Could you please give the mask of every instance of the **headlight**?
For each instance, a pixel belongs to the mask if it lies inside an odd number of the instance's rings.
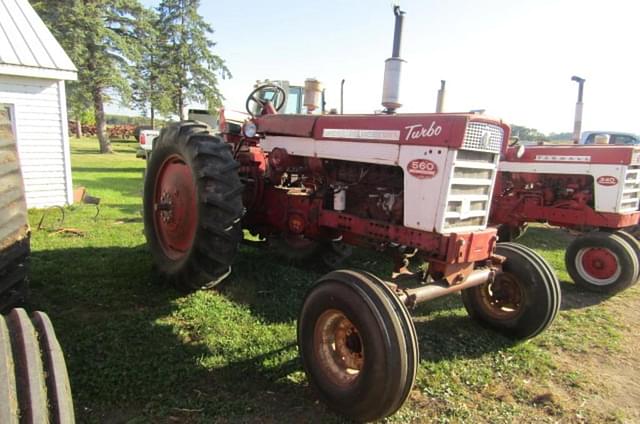
[[[524,145],[520,145],[517,150],[516,153],[516,158],[520,159],[521,158],[524,156],[526,149]]]
[[[257,127],[255,123],[251,121],[244,123],[243,132],[244,136],[250,138],[255,137],[255,136],[257,132]]]

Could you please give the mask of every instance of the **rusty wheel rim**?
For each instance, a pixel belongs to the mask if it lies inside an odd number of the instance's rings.
[[[153,213],[154,213],[154,223],[159,243],[165,255],[171,260],[180,260],[188,254],[195,240],[197,223],[197,189],[190,169],[181,156],[177,155],[170,155],[160,167],[155,182]]]
[[[481,294],[480,298],[482,306],[490,317],[500,320],[508,320],[516,318],[524,311],[525,292],[520,281],[514,275],[504,272],[498,274],[492,282],[481,286]]]
[[[348,387],[355,383],[363,368],[365,359],[364,352],[364,347],[360,333],[356,326],[340,311],[335,309],[330,309],[322,313],[316,323],[314,333],[314,348],[320,370],[335,384],[342,387]]]

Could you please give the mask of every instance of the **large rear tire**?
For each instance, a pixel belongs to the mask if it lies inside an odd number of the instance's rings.
[[[210,134],[207,126],[193,121],[187,121],[174,124],[164,128],[154,144],[154,152],[150,159],[144,186],[144,213],[145,235],[156,265],[159,271],[181,289],[190,290],[213,287],[229,275],[242,235],[240,220],[243,213],[242,195],[243,189],[237,170],[239,165],[233,158],[230,147],[219,138]]]
[[[28,295],[28,278],[30,247],[30,240],[28,236],[12,244],[0,252],[0,313],[3,313],[14,307],[24,303]]]
[[[565,264],[568,272],[577,286],[587,290],[601,293],[614,294],[627,288],[637,281],[640,269],[638,256],[631,245],[622,237],[613,233],[595,231],[579,236],[572,241],[565,252]]]
[[[540,334],[553,322],[560,308],[561,302],[561,292],[559,283],[551,266],[539,255],[527,247],[514,243],[499,243],[496,248],[496,254],[507,257],[502,266],[502,272],[498,273],[493,281],[462,291],[462,301],[469,315],[481,323],[509,337],[517,339],[528,339]]]
[[[305,298],[298,322],[298,345],[304,367],[311,384],[330,408],[343,415],[357,421],[372,421],[389,416],[400,408],[408,396],[414,381],[419,358],[416,334],[412,321],[402,302],[378,279],[369,274],[342,270],[332,272],[321,278],[310,290]]]
[[[5,423],[75,423],[72,397],[64,358],[49,318],[43,312],[36,312],[31,321],[24,309],[14,309],[5,317],[0,316],[0,422]]]

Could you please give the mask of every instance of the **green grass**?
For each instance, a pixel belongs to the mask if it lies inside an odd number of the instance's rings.
[[[33,233],[32,284],[31,307],[50,313],[67,359],[78,417],[81,422],[341,422],[315,398],[300,367],[295,340],[295,320],[304,292],[324,271],[319,267],[292,267],[270,252],[243,245],[232,277],[218,290],[184,295],[157,280],[145,243],[141,220],[142,160],[136,159],[134,143],[113,143],[117,154],[96,155],[96,139],[72,140],[73,185],[86,187],[91,195],[101,197],[100,215],[94,220],[95,208],[88,205],[68,207],[62,225],[58,210],[47,211],[41,230],[35,229],[44,211],[30,210]],[[576,368],[565,366],[568,360],[595,352],[614,356],[620,345],[623,325],[609,308],[594,306],[605,299],[576,291],[563,267],[563,254],[569,235],[562,231],[532,227],[522,241],[538,250],[554,265],[563,284],[563,310],[552,328],[534,341],[517,344],[469,321],[457,296],[437,300],[417,308],[414,314],[420,340],[421,360],[416,386],[406,406],[388,421],[451,422],[575,421],[577,415],[592,421],[620,421],[617,411],[591,409],[580,400],[599,391],[598,385]],[[358,251],[349,265],[390,272],[390,264],[380,256]],[[81,233],[55,231],[61,226]],[[633,290],[621,296],[638,296]]]

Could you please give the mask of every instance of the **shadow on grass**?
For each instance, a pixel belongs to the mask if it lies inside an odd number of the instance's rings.
[[[576,286],[573,282],[561,281],[562,295],[562,299],[561,310],[581,309],[597,305],[605,301],[616,294],[598,293],[586,291]]]
[[[444,313],[430,320],[423,320],[419,318],[414,321],[419,341],[421,360],[427,360],[433,362],[447,361],[457,358],[478,358],[488,353],[503,350],[517,344],[518,342],[503,336],[496,332],[482,326],[467,316],[462,316]]]
[[[159,280],[152,272],[149,252],[143,244],[135,247],[95,247],[34,251],[32,261],[32,308],[49,312],[66,355],[79,422],[131,422],[339,422],[339,418],[327,411],[306,385],[295,347],[295,319],[305,292],[323,271],[289,266],[262,250],[243,246],[231,278],[222,287],[222,296],[210,291],[183,296],[171,287],[155,283]],[[450,296],[421,306],[415,313],[422,359],[438,363],[459,357],[474,358],[513,346],[513,341],[481,327],[459,311],[459,299]]]
[[[32,257],[32,293],[30,309],[47,311],[52,319],[66,357],[79,422],[209,422],[223,420],[250,422],[338,421],[308,391],[299,376],[292,380],[289,376],[302,373],[291,338],[277,336],[283,325],[272,328],[246,313],[246,309],[212,292],[202,292],[184,297],[171,287],[155,284],[147,249],[142,245],[135,247],[80,248],[34,251]],[[230,341],[226,330],[240,335],[246,329],[241,325],[251,325],[248,334],[274,333],[270,339],[238,337]],[[257,289],[244,288],[252,292],[259,303],[271,304],[271,298],[257,296]],[[203,298],[214,307],[201,311]],[[208,323],[217,320],[215,330],[207,331]]]

